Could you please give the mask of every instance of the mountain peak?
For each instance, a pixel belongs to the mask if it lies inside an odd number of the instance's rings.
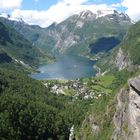
[[[117,11],[113,10],[98,10],[96,13],[97,17],[100,17],[112,14],[117,13],[119,13]]]
[[[119,13],[118,11],[114,10],[99,10],[92,12],[94,11],[87,10],[85,10],[81,12],[77,15],[81,18],[84,19],[96,19],[101,17],[110,16],[115,16],[125,19],[129,19],[130,20],[129,16],[127,14],[123,13]]]
[[[110,10],[106,9],[108,10],[99,10],[92,12],[94,11],[87,10],[83,11],[78,14],[78,18],[79,17],[82,19],[88,19],[86,20],[93,19],[91,20],[96,19],[102,17],[108,16],[111,20],[112,19],[116,18],[128,21],[132,21],[131,20],[127,14],[118,12],[119,11],[114,10]]]
[[[120,14],[115,10],[102,10],[94,11],[86,10],[79,13],[80,18],[81,17],[96,17],[96,18],[108,15],[115,14]]]
[[[89,18],[96,18],[96,13],[95,15],[92,11],[88,10],[86,10],[81,12],[80,11],[79,17],[84,18],[82,19]]]
[[[11,15],[5,13],[1,13],[3,14],[0,14],[0,17],[13,21],[21,22],[24,23],[24,20],[21,18],[16,18],[11,16]]]
[[[85,10],[81,12],[80,13],[81,16],[88,15],[92,15],[93,13],[93,12],[89,10]]]

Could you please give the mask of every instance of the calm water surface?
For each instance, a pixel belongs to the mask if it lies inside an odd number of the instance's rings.
[[[39,73],[37,73],[31,74],[31,77],[36,79],[39,80],[57,79],[73,80],[84,77],[88,77],[95,76],[96,71],[95,70],[93,67],[93,65],[96,63],[88,59],[82,57],[76,56],[62,56],[64,57],[59,57],[57,61],[51,64],[43,65],[42,65],[37,69],[41,72]]]

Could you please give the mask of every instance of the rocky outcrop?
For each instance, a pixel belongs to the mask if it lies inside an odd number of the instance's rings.
[[[129,125],[131,132],[132,133],[130,138],[132,139],[130,140],[139,140],[140,138],[140,76],[136,78],[129,81],[129,85],[130,89],[129,94],[129,104],[128,108],[129,114]]]
[[[88,135],[96,136],[97,135],[100,133],[101,129],[98,123],[97,122],[96,114],[92,113],[92,114],[85,118],[85,120],[83,122],[79,132],[80,132],[78,137],[76,137],[76,140],[89,140],[89,139]],[[88,133],[87,132],[88,130]]]
[[[115,61],[115,66],[120,70],[124,69],[131,66],[131,62],[128,56],[126,56],[121,48],[120,48],[117,54]]]
[[[96,120],[96,118],[94,114],[93,114],[89,116],[86,121],[87,121],[90,126],[92,130],[93,135],[94,134],[97,134],[100,130],[99,126]]]
[[[115,128],[112,136],[112,140],[116,140],[120,139],[125,140],[139,140],[140,138],[140,76],[137,77],[133,79],[129,80],[128,84],[129,86],[128,90],[124,89],[121,90],[117,98],[118,103],[116,109],[116,110],[113,121],[114,121]]]
[[[69,32],[68,27],[64,25],[65,26],[60,26],[59,29],[60,27],[59,31],[57,30],[52,30],[48,31],[49,35],[49,36],[53,36],[53,37],[55,41],[55,45],[54,45],[52,50],[54,50],[52,51],[58,50],[59,53],[63,54],[66,50],[72,46],[77,44],[77,43],[80,39],[80,37],[79,36],[74,34],[75,33]]]
[[[140,97],[140,76],[138,76],[138,77],[134,79],[129,81],[129,84],[133,90],[135,90]]]
[[[123,127],[127,127],[124,129],[127,129],[128,126],[127,125],[128,121],[127,123],[128,117],[127,119],[128,115],[127,109],[128,97],[128,92],[124,89],[122,89],[118,95],[117,98],[118,103],[116,107],[116,110],[113,120],[115,127],[111,140],[117,140],[121,138],[121,139],[126,140],[127,140],[127,136],[126,132],[127,134],[126,130],[125,131],[122,127],[124,123],[125,126]]]

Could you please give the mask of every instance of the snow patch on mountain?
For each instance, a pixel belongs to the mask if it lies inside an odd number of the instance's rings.
[[[80,18],[84,19],[89,18],[97,18],[95,19],[102,17],[104,17],[108,15],[116,15],[121,18],[125,18],[123,17],[129,18],[129,16],[127,14],[123,13],[119,13],[118,11],[114,10],[100,10],[96,11],[92,12],[94,11],[84,10],[86,11],[83,11],[78,14]]]
[[[10,17],[12,16],[6,13],[2,13],[1,15],[0,13],[0,17],[4,18],[8,18],[6,19],[19,22],[23,22],[23,19],[21,18]]]

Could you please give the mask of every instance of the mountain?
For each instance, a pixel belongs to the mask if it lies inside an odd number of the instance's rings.
[[[131,26],[121,43],[117,47],[110,51],[102,57],[100,59],[97,65],[101,70],[102,73],[96,79],[88,79],[84,80],[85,85],[87,80],[88,85],[92,91],[95,87],[94,95],[96,95],[96,90],[98,91],[101,89],[104,91],[98,93],[102,94],[94,101],[90,104],[92,107],[90,112],[85,118],[80,127],[76,132],[75,136],[77,140],[107,140],[109,139],[116,140],[120,139],[125,140],[139,140],[140,134],[140,127],[139,123],[140,113],[140,106],[139,108],[140,102],[140,72],[139,68],[140,62],[140,53],[139,55],[140,44],[139,40],[140,36],[140,21],[135,24]],[[109,88],[112,90],[109,94],[109,90],[104,90],[103,88]],[[106,96],[104,96],[103,92],[106,92]],[[98,87],[102,86],[102,89]]]
[[[134,140],[138,140],[140,136],[140,128],[139,124],[140,110],[139,106],[140,100],[139,98],[140,94],[139,95],[140,89],[139,85],[140,83],[140,76],[138,76],[134,78],[129,80],[127,84],[128,86],[128,88],[126,90],[125,88],[121,89],[119,93],[118,92],[117,102],[116,111],[114,115],[113,121],[115,126],[114,131],[113,129],[112,139],[119,139],[117,138],[123,139]]]
[[[86,55],[90,53],[94,53],[94,48],[96,53],[97,53],[97,48],[99,53],[101,49],[98,49],[98,45],[93,45],[98,41],[102,41],[102,39],[106,39],[106,43],[110,42],[115,40],[115,44],[110,45],[112,46],[106,47],[107,51],[119,44],[126,32],[128,28],[131,24],[131,20],[126,14],[115,11],[113,11],[101,10],[96,13],[94,13],[90,11],[84,11],[70,17],[64,21],[59,24],[54,23],[50,26],[47,28],[41,28],[38,26],[30,26],[23,22],[12,21],[4,18],[3,20],[13,27],[19,32],[27,39],[29,40],[37,46],[42,49],[47,51],[52,54],[59,54],[57,55],[67,54]],[[103,48],[100,52],[104,52]],[[104,43],[104,40],[103,42],[100,43]]]
[[[140,136],[140,72],[139,68],[140,62],[140,56],[139,52],[140,46],[140,22],[138,22],[134,25],[132,25],[121,42],[123,35],[131,24],[129,17],[124,14],[120,14],[115,11],[99,11],[95,14],[89,11],[86,11],[71,17],[59,24],[52,24],[49,28],[43,29],[37,26],[29,26],[22,22],[15,22],[5,19],[5,18],[0,21],[0,74],[0,138],[3,140],[11,139],[12,140],[41,140],[66,140],[70,139],[83,140],[116,140],[120,139],[125,140],[139,140]],[[75,50],[76,45],[71,47],[70,43],[75,44],[80,43],[87,47],[87,48],[83,48],[85,55],[88,48],[90,53],[96,54],[100,52],[107,52],[98,60],[97,65],[103,73],[99,76],[88,78],[83,78],[78,80],[66,81],[49,80],[47,81],[37,81],[17,72],[17,69],[9,70],[9,67],[2,68],[4,63],[10,64],[13,63],[21,63],[25,65],[24,61],[29,65],[35,65],[39,62],[38,57],[41,52],[26,39],[12,28],[8,26],[8,25],[15,23],[17,28],[22,24],[25,30],[26,28],[33,29],[33,32],[30,32],[30,37],[38,31],[38,35],[43,35],[47,34],[50,38],[56,39],[56,35],[58,40],[54,41],[54,49],[50,51],[60,54],[74,53],[81,54],[81,46]],[[30,55],[33,55],[32,60],[28,57],[22,57],[25,55],[29,56],[26,50],[30,51]],[[37,35],[34,41],[37,43],[41,38]],[[73,42],[73,37],[74,35],[78,36],[76,42]],[[60,43],[62,46],[62,50],[59,46],[55,46]],[[75,24],[80,21],[77,28]],[[45,44],[51,48],[51,44]],[[80,41],[78,40],[81,36],[83,37]],[[97,30],[94,33],[92,29]],[[5,22],[9,22],[7,26]],[[21,30],[23,29],[21,25]]]
[[[140,21],[139,21],[130,28],[125,36],[123,40],[118,47],[109,52],[103,59],[104,59],[104,61],[100,61],[99,64],[104,71],[105,69],[109,71],[111,67],[111,69],[116,69],[121,70],[125,69],[132,70],[135,68],[139,68],[140,62],[140,54],[139,56],[140,44],[139,38],[140,36]],[[108,70],[107,68],[108,66]]]
[[[45,41],[51,37],[48,37],[46,33],[46,29],[44,28],[42,28],[36,25],[29,25],[26,23],[21,19],[12,19],[7,17],[3,17],[2,15],[2,18],[3,22],[7,24],[13,28],[18,32],[21,34],[34,45],[38,47],[39,49],[45,47],[47,47],[48,44],[47,43],[49,42]],[[51,55],[47,52],[49,51],[45,51],[45,54],[49,57],[51,58]],[[49,43],[52,44],[51,40]]]
[[[4,66],[5,63],[12,63],[15,65],[20,65],[24,67],[29,68],[37,66],[41,61],[42,59],[47,60],[47,56],[41,52],[38,48],[31,44],[28,40],[24,38],[24,36],[19,33],[14,29],[7,24],[0,18],[0,64]]]

